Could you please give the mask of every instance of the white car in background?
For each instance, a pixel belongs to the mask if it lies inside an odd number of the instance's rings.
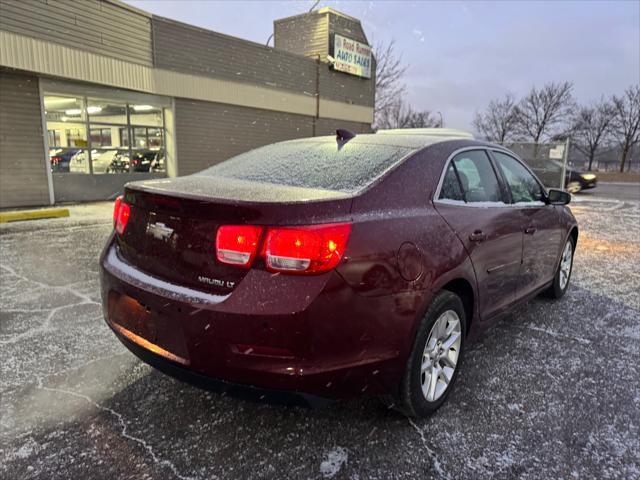
[[[97,150],[92,150],[91,153],[94,174],[115,173],[128,172],[128,165],[129,161],[127,157],[122,155],[116,150],[109,150],[101,152]],[[69,171],[73,173],[90,173],[87,151],[81,151],[72,157],[69,167]]]

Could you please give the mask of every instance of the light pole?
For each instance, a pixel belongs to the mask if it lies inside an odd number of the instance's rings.
[[[439,111],[435,112],[438,113],[440,117],[440,128],[444,128],[444,122],[442,113]]]

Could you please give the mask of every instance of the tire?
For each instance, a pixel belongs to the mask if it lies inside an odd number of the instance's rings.
[[[545,293],[547,297],[554,299],[561,299],[565,294],[569,285],[572,272],[573,259],[575,250],[575,243],[573,237],[570,236],[564,246],[560,260],[552,284]],[[566,260],[567,249],[570,249],[570,256],[568,260],[568,271],[565,270],[567,265]],[[563,271],[563,264],[565,268]]]
[[[580,183],[576,181],[572,181],[568,183],[566,190],[570,193],[574,194],[579,192],[583,189],[582,188]]]
[[[435,412],[444,402],[452,389],[459,371],[463,354],[467,321],[463,304],[460,298],[452,292],[446,291],[440,291],[434,298],[419,326],[411,353],[406,368],[401,386],[399,404],[402,411],[410,417],[426,417]],[[457,331],[457,339],[449,350],[439,353],[453,337]],[[443,322],[446,327],[444,332],[436,326],[436,322]],[[435,377],[433,371],[433,364],[440,366],[440,371],[436,370]],[[441,345],[433,340],[438,337],[445,340]],[[451,335],[447,337],[446,330],[452,329]],[[423,393],[423,382],[428,386]],[[423,365],[427,365],[425,372],[422,371]],[[454,358],[453,370],[451,373],[452,363]]]

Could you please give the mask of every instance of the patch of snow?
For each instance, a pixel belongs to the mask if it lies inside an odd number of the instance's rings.
[[[524,413],[523,405],[514,403],[509,403],[508,405],[507,403],[507,407],[511,412],[518,413]]]
[[[127,423],[124,418],[123,415],[112,409],[99,404],[86,395],[71,391],[57,388],[46,387],[41,384],[37,386],[43,390],[65,394],[85,400],[99,410],[107,412],[114,416],[122,428],[120,434],[127,439],[135,442],[142,446],[147,452],[155,463],[169,468],[175,476],[181,480],[195,480],[195,477],[191,477],[182,475],[171,461],[167,460],[163,460],[158,457],[154,451],[152,446],[143,439],[138,437],[133,436],[127,433]]]
[[[451,478],[445,472],[435,452],[429,445],[422,429],[410,418],[407,419],[411,425],[417,432],[420,436],[422,443],[433,463],[433,467],[438,474],[438,477],[448,479]]]
[[[329,452],[326,459],[320,465],[320,471],[321,475],[325,478],[333,478],[341,469],[343,465],[347,463],[348,455],[346,449],[338,447],[333,450]]]

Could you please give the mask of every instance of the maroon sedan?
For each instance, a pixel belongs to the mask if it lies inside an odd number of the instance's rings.
[[[212,388],[277,401],[302,400],[312,403],[367,394],[392,394],[408,415],[425,416],[443,404],[456,378],[467,340],[513,306],[542,292],[559,299],[567,290],[578,233],[576,222],[566,205],[571,196],[559,190],[546,190],[526,166],[507,149],[461,136],[403,132],[352,136],[340,130],[337,137],[319,137],[282,142],[253,150],[191,176],[131,183],[115,206],[115,228],[100,258],[104,317],[117,336],[134,354],[165,372]]]

